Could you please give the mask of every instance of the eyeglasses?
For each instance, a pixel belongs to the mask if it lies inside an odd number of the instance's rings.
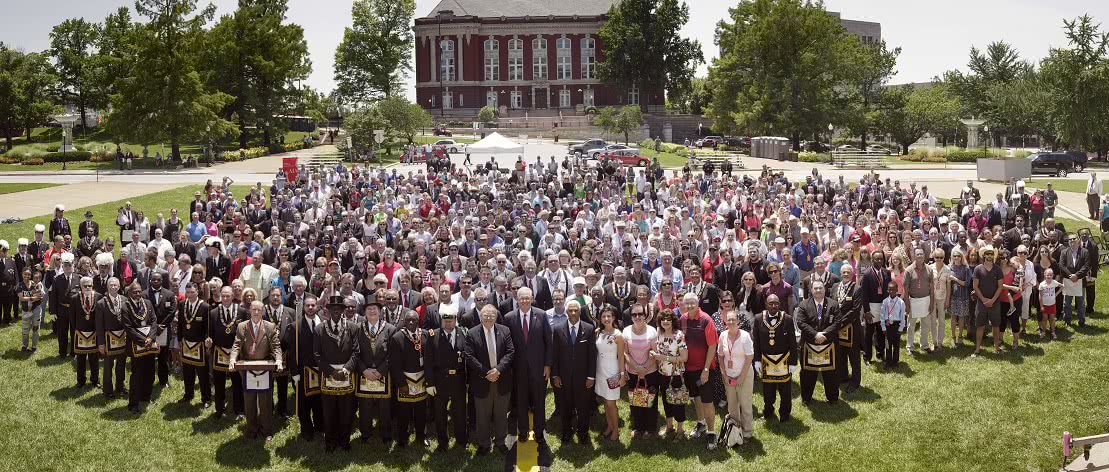
[[[1017,251],[1017,254],[1028,254],[1028,251],[1024,250],[1021,250]]]
[[[721,299],[720,302],[721,304],[726,303],[734,303],[734,301],[730,299]]]
[[[645,316],[645,314],[643,313],[632,313],[631,316],[633,318],[641,318]]]
[[[674,284],[667,282],[663,283],[662,283],[659,285],[665,287],[667,286],[671,286]]]
[[[767,271],[769,275],[770,274],[780,273],[780,270],[774,269],[776,270],[771,270]]]

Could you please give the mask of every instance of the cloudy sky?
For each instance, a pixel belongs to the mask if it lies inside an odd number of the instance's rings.
[[[1051,47],[1066,46],[1061,20],[1088,13],[1109,27],[1109,0],[826,0],[826,9],[841,12],[844,18],[881,22],[884,40],[891,46],[902,47],[894,83],[927,81],[946,70],[965,67],[971,45],[983,46],[991,41],[1002,40],[1009,42],[1027,59],[1037,60],[1045,56]],[[120,5],[134,6],[127,0],[48,0],[43,2],[5,1],[3,26],[0,30],[0,41],[26,51],[36,51],[48,48],[50,28],[68,17],[82,17],[97,22]],[[314,70],[306,83],[323,92],[333,89],[332,69],[334,50],[342,36],[343,28],[350,25],[350,0],[290,0],[289,20],[304,26]],[[688,0],[692,18],[683,33],[701,41],[708,62],[717,52],[712,40],[714,26],[737,0]],[[417,16],[428,16],[439,0],[417,0]],[[230,13],[235,8],[236,0],[214,0],[220,15]],[[413,98],[414,90],[409,86],[408,95]]]

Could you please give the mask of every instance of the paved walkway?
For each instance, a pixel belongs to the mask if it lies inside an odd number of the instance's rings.
[[[16,217],[24,219],[51,214],[57,204],[62,204],[69,210],[148,194],[178,187],[184,183],[162,183],[154,184],[107,182],[84,182],[79,183],[0,195],[0,217]]]

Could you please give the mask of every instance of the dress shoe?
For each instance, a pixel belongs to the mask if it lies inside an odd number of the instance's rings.
[[[584,445],[591,445],[591,443],[590,438],[586,435],[578,435],[578,443]]]
[[[182,404],[187,404],[191,402],[192,398],[190,397],[183,397],[177,401],[177,403]]]
[[[115,394],[113,393],[105,393],[104,395],[106,399],[111,400],[112,400],[115,398]]]
[[[496,447],[497,451],[502,454],[508,454],[509,450],[510,449],[506,446],[502,444],[498,444]]]
[[[445,452],[448,450],[448,446],[446,442],[439,442],[435,450],[437,452]]]
[[[215,410],[213,414],[214,418],[219,419],[220,419],[223,417],[224,413],[222,410]]]
[[[85,387],[85,383],[81,382],[79,382],[75,384],[74,388],[77,389],[82,389]]]

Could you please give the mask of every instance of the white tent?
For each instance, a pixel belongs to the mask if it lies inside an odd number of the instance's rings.
[[[472,153],[523,153],[524,147],[498,133],[494,132],[478,142],[467,146],[468,151]]]

